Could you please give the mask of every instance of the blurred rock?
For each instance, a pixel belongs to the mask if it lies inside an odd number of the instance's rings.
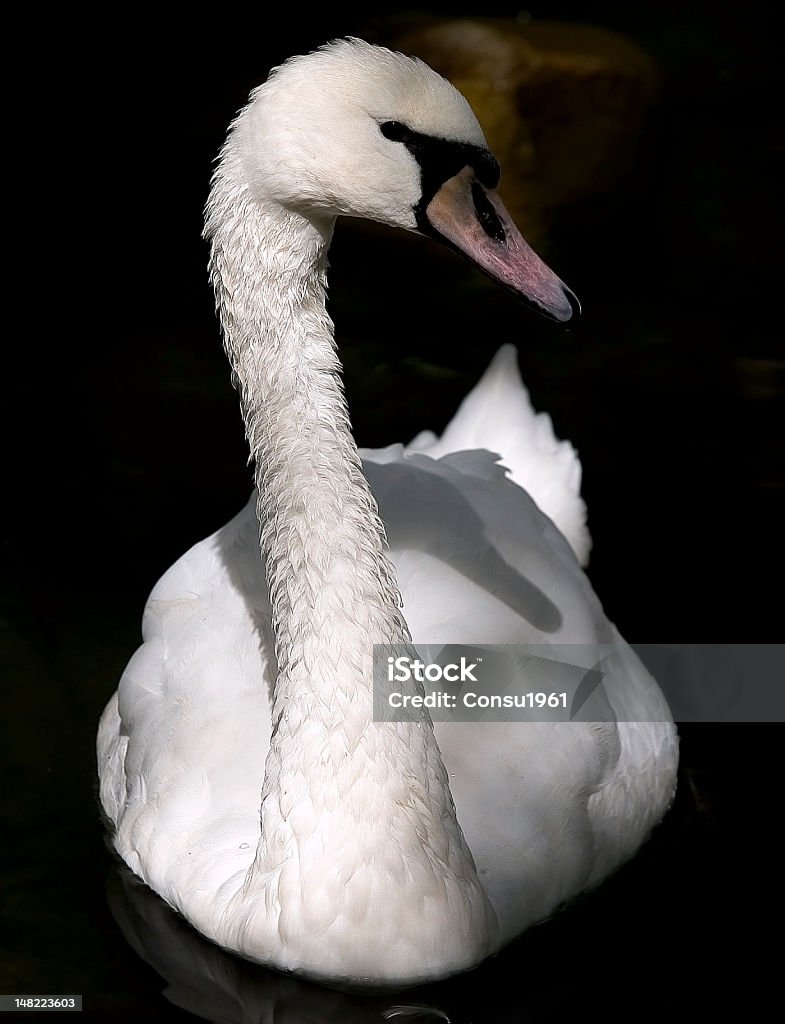
[[[430,20],[393,28],[386,41],[395,48],[419,56],[456,84],[470,102],[503,169],[501,191],[510,210],[531,241],[546,229],[550,210],[612,188],[630,169],[647,109],[656,95],[658,74],[653,60],[625,37],[602,28],[558,22],[520,22],[512,19]]]

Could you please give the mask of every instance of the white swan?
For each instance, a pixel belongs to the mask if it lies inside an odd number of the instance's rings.
[[[143,638],[100,722],[98,756],[102,805],[115,827],[115,847],[130,867],[206,936],[250,959],[333,981],[406,984],[469,968],[632,855],[670,803],[675,785],[677,737],[658,687],[606,619],[565,538],[519,485],[526,482],[581,555],[588,549],[574,455],[527,406],[510,351],[504,349],[441,441],[422,435],[409,451],[399,446],[359,456],[350,432],[325,296],[326,255],[335,217],[345,213],[444,238],[492,275],[560,320],[570,319],[574,298],[523,242],[494,190],[499,171],[470,108],[456,90],[421,62],[350,39],[287,62],[257,91],[234,123],[215,176],[208,209],[212,278],[253,455],[259,496],[233,521],[183,556],[155,586],[144,614]],[[618,723],[437,723],[372,721],[370,662],[373,642],[407,643],[407,624],[416,643],[618,643],[605,671],[606,689]],[[500,452],[513,467],[513,481],[488,450],[460,451],[465,446]]]

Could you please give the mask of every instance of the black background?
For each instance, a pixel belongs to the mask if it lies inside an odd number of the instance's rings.
[[[82,992],[98,1019],[181,1018],[160,993],[164,983],[129,950],[109,912],[103,887],[111,868],[94,793],[94,735],[97,718],[138,638],[141,608],[152,583],[182,551],[235,514],[251,486],[241,423],[219,343],[199,232],[212,162],[230,118],[271,65],[339,34],[373,36],[385,12],[279,11],[229,3],[201,14],[121,6],[85,22],[72,12],[33,26],[15,41],[25,54],[30,84],[14,95],[21,124],[7,167],[20,189],[9,192],[7,252],[21,272],[8,289],[8,452],[3,635],[7,954],[3,958],[0,991]],[[407,439],[423,427],[441,428],[500,342],[515,341],[533,400],[579,448],[595,546],[589,574],[611,618],[632,641],[775,642],[781,638],[782,426],[783,362],[780,321],[781,63],[771,4],[560,2],[532,6],[534,17],[583,20],[625,32],[658,60],[664,83],[634,171],[615,191],[561,210],[544,244],[548,260],[582,299],[584,322],[568,334],[547,327],[451,257],[435,259],[430,242],[340,224],[332,256],[331,301],[358,443],[371,446]],[[774,725],[684,727],[680,796],[675,810],[640,857],[597,894],[520,942],[493,966],[422,997],[461,1021],[562,1020],[601,998],[611,1019],[691,1018],[733,999],[749,1004],[767,980],[755,967],[761,927],[778,886],[763,864],[773,818],[779,813]],[[292,1020],[322,1018],[298,1016],[298,994],[287,993]],[[328,1010],[324,1020],[349,1020],[346,1006]],[[482,14],[514,15],[519,8],[497,4]],[[471,12],[455,3],[431,11]]]

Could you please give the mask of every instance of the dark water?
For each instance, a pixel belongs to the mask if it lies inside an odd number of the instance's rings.
[[[474,972],[448,983],[377,999],[336,994],[249,966],[212,949],[120,871],[105,846],[94,790],[94,736],[97,719],[138,639],[141,608],[152,583],[183,550],[235,514],[250,488],[240,420],[217,338],[199,233],[211,162],[232,113],[272,63],[340,33],[366,31],[368,17],[327,13],[271,30],[263,12],[229,4],[202,23],[128,8],[81,57],[69,49],[68,90],[47,82],[58,117],[40,128],[64,139],[82,188],[78,201],[46,180],[59,228],[46,234],[47,274],[68,282],[56,311],[40,299],[25,311],[24,374],[5,386],[20,412],[10,440],[27,473],[13,492],[15,520],[5,533],[3,657],[4,931],[0,992],[81,993],[95,1020],[309,1021],[378,1021],[391,1005],[431,1006],[458,1022],[559,1021],[593,1010],[612,1020],[694,1019],[737,1003],[749,1013],[767,978],[755,964],[777,879],[764,864],[772,818],[779,810],[776,726],[685,726],[677,806],[641,854],[609,883]],[[423,427],[441,428],[500,342],[514,341],[534,401],[579,448],[595,546],[590,576],[611,618],[634,641],[751,642],[780,641],[783,354],[779,319],[781,246],[776,219],[783,138],[774,99],[781,64],[764,4],[538,4],[536,17],[580,18],[627,32],[658,60],[665,82],[634,172],[614,191],[560,211],[545,242],[550,262],[580,296],[586,313],[580,328],[565,335],[539,322],[463,265],[424,242],[346,224],[336,233],[331,294],[357,439],[367,446],[407,439]],[[36,412],[40,436],[22,412]]]

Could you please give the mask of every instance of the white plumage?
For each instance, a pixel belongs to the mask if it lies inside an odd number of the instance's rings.
[[[212,278],[256,469],[257,493],[237,518],[185,554],[155,586],[144,613],[143,638],[101,720],[97,745],[102,804],[115,827],[115,847],[131,868],[209,938],[254,960],[329,980],[404,984],[469,968],[633,854],[668,806],[675,784],[677,737],[659,689],[607,620],[575,556],[585,562],[589,547],[577,459],[569,443],[556,441],[548,417],[533,414],[510,348],[502,349],[441,439],[423,433],[411,444],[358,455],[349,427],[324,292],[327,249],[336,215],[354,214],[412,230],[436,219],[448,188],[475,182],[472,170],[451,168],[450,187],[427,196],[422,138],[462,144],[469,160],[486,149],[483,134],[461,94],[421,63],[355,40],[337,42],[279,68],[237,119],[222,155],[208,206]],[[604,684],[618,723],[435,723],[381,723],[372,721],[370,665],[372,643],[409,643],[470,643],[617,644]],[[463,249],[487,270],[519,273],[534,300],[561,320],[570,315],[562,286],[516,235],[492,187],[483,185],[498,221],[472,190],[476,212]],[[405,144],[379,129],[391,120],[418,134]]]

